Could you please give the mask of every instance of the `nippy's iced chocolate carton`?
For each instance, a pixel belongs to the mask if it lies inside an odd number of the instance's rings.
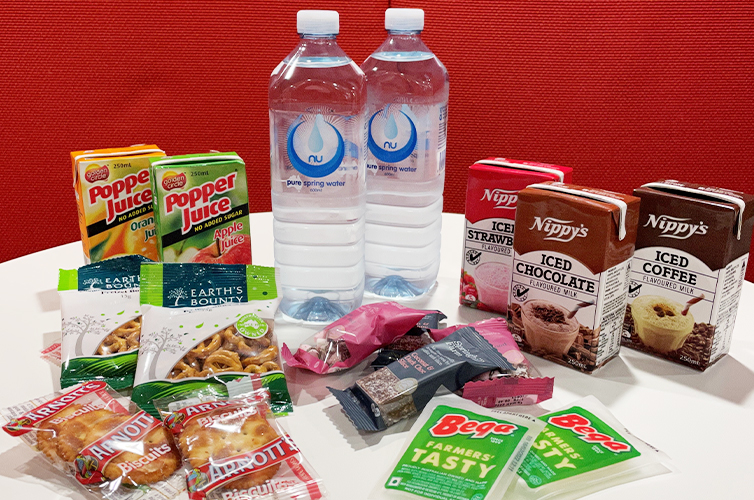
[[[463,305],[484,310],[506,313],[508,304],[508,291],[513,260],[513,239],[518,192],[530,184],[549,181],[571,182],[572,169],[568,167],[502,158],[489,158],[477,162],[469,168],[466,202],[466,215],[463,259],[459,301]]]
[[[624,320],[623,345],[702,370],[714,363],[729,351],[742,285],[744,280],[754,221],[754,196],[730,190],[671,180],[648,183],[634,190],[634,195],[641,198],[641,213],[629,289],[629,301]]]
[[[510,291],[509,328],[523,350],[590,374],[619,353],[623,320],[627,299],[629,276],[639,217],[639,198],[603,190],[552,182],[531,185],[519,193],[513,249],[514,253]]]
[[[164,157],[166,153],[154,145],[139,145],[129,147],[91,150],[71,152],[74,185],[81,235],[86,262],[91,263],[122,255],[141,255],[151,260],[157,260],[157,253],[149,167],[149,158]]]

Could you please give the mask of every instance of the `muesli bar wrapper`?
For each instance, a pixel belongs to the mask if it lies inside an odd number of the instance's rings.
[[[344,391],[328,388],[338,400],[349,418],[358,430],[380,431],[401,420],[421,411],[431,399],[441,385],[452,391],[459,390],[464,384],[476,376],[496,368],[511,370],[512,366],[499,352],[472,327],[464,327],[442,340],[418,349],[405,357],[358,380],[354,385]]]

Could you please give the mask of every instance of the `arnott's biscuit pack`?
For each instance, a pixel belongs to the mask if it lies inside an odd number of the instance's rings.
[[[159,416],[152,401],[209,387],[223,392],[225,383],[252,374],[271,392],[271,405],[274,411],[283,413],[292,410],[274,328],[274,318],[280,299],[274,268],[257,266],[204,264],[142,264],[140,298],[143,309],[142,339],[131,400],[154,416]]]
[[[625,315],[623,345],[698,369],[704,370],[728,352],[745,274],[754,222],[754,196],[730,190],[671,180],[648,183],[634,190],[634,195],[641,198],[641,213],[629,291],[629,304]]]
[[[628,290],[628,280],[636,237],[640,201],[637,197],[596,189],[560,183],[548,182],[531,185],[519,193],[514,240],[514,254],[510,292],[509,327],[523,350],[584,372],[590,373],[618,354]]]
[[[230,264],[252,264],[246,167],[242,159],[235,152],[185,155],[151,159],[152,184],[157,232],[157,246],[161,262],[188,262]]]
[[[95,262],[116,256],[135,254],[142,255],[153,261],[158,260],[152,202],[153,195],[150,180],[149,159],[166,156],[164,152],[155,145],[140,145],[131,147],[77,151],[71,153],[74,186],[82,241],[86,262]]]
[[[548,181],[571,182],[572,169],[568,167],[502,158],[490,158],[476,162],[469,169],[466,204],[464,247],[460,294],[460,304],[484,310],[507,313],[509,286],[513,257],[513,240],[518,192],[530,184]]]
[[[128,401],[115,392],[103,381],[91,381],[76,385],[64,391],[1,410],[3,415],[9,422],[2,428],[9,434],[20,438],[54,465],[97,496],[111,500],[163,500],[175,498],[185,489],[185,482],[179,471],[180,456],[169,433],[159,420],[142,411],[132,413],[127,410]]]

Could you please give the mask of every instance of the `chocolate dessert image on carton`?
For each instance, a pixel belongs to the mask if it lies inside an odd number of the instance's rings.
[[[619,352],[631,261],[636,237],[640,200],[636,197],[602,190],[554,182],[530,185],[519,193],[513,248],[514,252],[508,314],[510,330],[523,350],[567,366],[589,373],[603,365]]]
[[[530,184],[548,181],[571,182],[572,169],[568,167],[502,158],[489,158],[477,162],[469,168],[466,202],[466,216],[462,270],[459,303],[474,308],[503,313],[507,311],[510,277],[513,258],[513,238],[518,192]]]
[[[626,310],[622,343],[626,346],[641,350],[703,371],[728,352],[747,262],[754,222],[754,196],[729,190],[670,180],[646,184],[635,190],[634,195],[641,198],[641,210],[635,254],[630,277],[629,304]]]

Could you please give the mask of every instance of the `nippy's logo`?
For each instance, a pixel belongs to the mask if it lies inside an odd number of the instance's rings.
[[[674,217],[663,215],[658,216],[650,213],[647,222],[643,227],[650,227],[661,230],[659,237],[663,238],[682,239],[687,239],[695,234],[706,235],[709,227],[702,220],[698,225],[689,223],[691,219]]]
[[[566,221],[550,217],[546,217],[544,220],[539,217],[534,217],[534,223],[528,230],[535,230],[548,233],[544,240],[548,240],[564,242],[569,242],[578,237],[583,238],[587,236],[588,230],[582,223],[579,227],[569,225],[574,221]]]
[[[135,208],[152,203],[152,190],[148,188],[135,192],[134,191],[141,186],[150,184],[149,169],[144,169],[135,174],[130,174],[109,184],[99,185],[92,186],[89,190],[89,204],[92,206],[96,204],[98,200],[103,200],[106,204],[106,220],[108,224],[113,222],[117,216],[121,215]]]
[[[494,208],[515,208],[516,206],[518,195],[518,191],[509,191],[501,189],[485,189],[481,201],[493,201],[495,204]]]
[[[192,226],[201,223],[219,215],[229,212],[232,208],[231,200],[227,197],[211,200],[213,196],[231,191],[235,188],[236,171],[214,181],[210,181],[183,192],[172,192],[165,197],[165,213],[170,214],[176,210],[180,210],[182,218],[181,233],[185,234],[191,230]]]
[[[597,443],[609,450],[617,453],[630,451],[632,448],[629,444],[615,440],[611,436],[598,432],[595,428],[591,427],[591,423],[587,418],[575,413],[561,415],[548,418],[548,424],[561,428],[570,430],[577,434],[580,439],[588,443]]]
[[[506,435],[510,435],[517,429],[516,425],[504,423],[497,421],[490,421],[480,422],[466,418],[466,416],[457,414],[449,414],[442,417],[429,431],[433,437],[444,438],[460,434],[468,434],[470,438],[486,438],[489,434]]]

